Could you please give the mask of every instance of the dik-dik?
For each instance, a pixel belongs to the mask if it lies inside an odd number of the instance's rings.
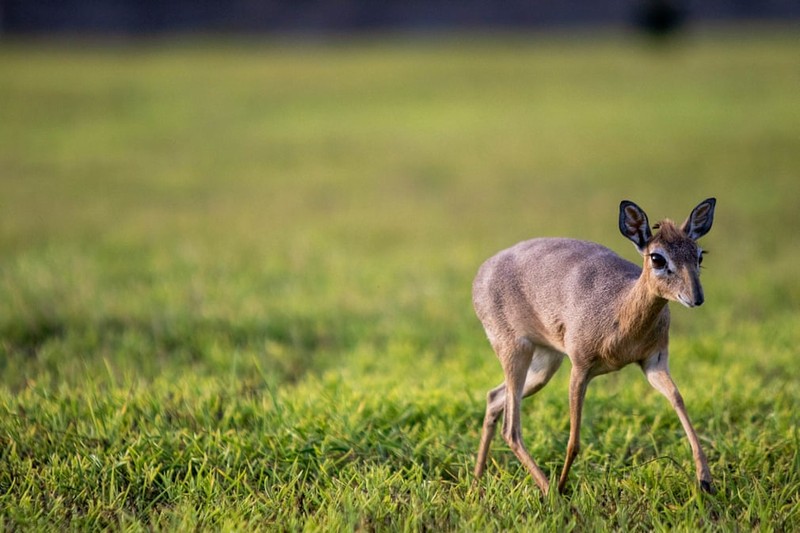
[[[503,413],[503,438],[546,495],[550,482],[523,445],[521,437],[520,401],[543,388],[560,367],[565,354],[572,363],[569,386],[570,431],[565,462],[557,487],[563,493],[571,464],[578,453],[581,414],[588,383],[595,377],[635,363],[640,366],[651,385],[671,401],[690,442],[700,488],[712,493],[712,480],[707,461],[668,367],[669,300],[676,301],[691,309],[705,302],[698,274],[704,253],[696,241],[711,229],[716,200],[712,197],[697,205],[680,227],[667,218],[653,227],[659,231],[653,236],[644,210],[629,200],[620,203],[619,231],[634,244],[644,260],[641,268],[597,243],[561,238],[540,238],[522,242],[488,259],[479,269],[473,285],[473,305],[504,371],[504,383],[489,391],[475,473],[476,479],[483,474],[497,421]]]

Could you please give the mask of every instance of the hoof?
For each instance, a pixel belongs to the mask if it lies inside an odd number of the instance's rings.
[[[711,481],[707,480],[700,480],[700,487],[703,492],[705,492],[709,494],[715,494],[716,490],[713,485]]]

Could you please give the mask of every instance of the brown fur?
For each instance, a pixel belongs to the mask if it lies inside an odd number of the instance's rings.
[[[504,369],[505,382],[489,392],[482,436],[475,473],[478,478],[484,471],[491,439],[500,414],[504,414],[503,436],[545,493],[549,488],[549,481],[524,448],[521,438],[519,406],[521,399],[541,389],[558,369],[565,354],[571,360],[570,401],[571,430],[567,456],[558,489],[563,490],[571,463],[578,451],[580,418],[586,387],[592,378],[635,362],[643,368],[651,384],[668,397],[678,413],[692,445],[699,481],[704,488],[711,488],[711,479],[707,464],[676,387],[669,376],[667,360],[670,317],[667,300],[678,300],[688,306],[700,305],[703,300],[698,268],[699,249],[691,234],[697,239],[710,229],[715,201],[710,199],[699,205],[680,228],[667,218],[658,224],[659,231],[652,236],[645,213],[632,202],[622,202],[620,210],[620,231],[636,244],[643,256],[643,268],[631,263],[599,244],[572,239],[546,238],[524,241],[492,257],[481,266],[473,283],[473,301],[476,312]],[[658,254],[668,261],[668,267],[659,270],[650,254]]]

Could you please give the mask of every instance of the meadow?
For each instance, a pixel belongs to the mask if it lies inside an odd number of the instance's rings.
[[[800,530],[800,391],[797,347],[800,343],[800,59],[797,30],[769,28],[695,32],[665,46],[614,34],[340,38],[321,41],[195,38],[132,42],[0,41],[0,528],[8,530],[559,530]],[[635,262],[639,255],[616,227],[620,199],[637,201],[652,218],[682,219],[709,195],[718,198],[715,226],[703,240],[705,306],[690,310],[672,304],[671,368],[707,454],[718,493],[707,495],[696,488],[690,449],[675,413],[634,366],[597,379],[589,386],[582,427],[582,446],[564,495],[543,496],[498,435],[484,479],[473,486],[472,474],[487,392],[503,375],[471,307],[470,282],[482,260],[524,238],[553,235],[596,240]],[[563,463],[568,427],[567,362],[548,386],[523,404],[523,439],[552,481]]]

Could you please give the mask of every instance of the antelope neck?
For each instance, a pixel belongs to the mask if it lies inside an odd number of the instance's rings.
[[[658,318],[668,301],[651,290],[647,278],[647,272],[643,270],[642,274],[630,288],[628,292],[622,296],[620,311],[618,332],[623,337],[640,334],[648,331]]]

